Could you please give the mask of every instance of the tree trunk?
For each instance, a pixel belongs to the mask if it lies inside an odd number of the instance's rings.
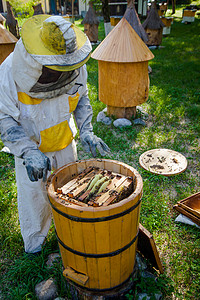
[[[32,6],[34,11],[34,14],[33,15],[45,14],[44,13],[42,9],[41,3],[40,3],[36,5],[34,5]]]
[[[172,0],[172,14],[175,14],[176,0]]]
[[[20,38],[19,31],[18,23],[14,16],[12,9],[12,8],[9,2],[7,1],[6,3],[7,7],[7,11],[6,24],[5,22],[6,28],[8,27],[10,32],[18,39]]]
[[[104,23],[110,22],[110,11],[109,7],[108,0],[102,0],[102,11],[104,19]]]

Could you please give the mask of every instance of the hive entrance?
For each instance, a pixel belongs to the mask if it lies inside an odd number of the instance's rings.
[[[64,204],[75,204],[79,206],[94,206],[92,207],[107,206],[116,203],[126,198],[133,193],[135,184],[134,181],[136,180],[131,176],[125,176],[108,170],[102,169],[93,166],[87,168],[77,176],[67,183],[61,187],[56,189],[57,196],[62,202]]]

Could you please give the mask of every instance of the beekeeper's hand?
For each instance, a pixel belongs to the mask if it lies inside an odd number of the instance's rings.
[[[47,177],[47,173],[51,170],[51,166],[50,159],[39,150],[29,150],[24,153],[22,157],[24,160],[23,164],[25,165],[29,178],[32,181],[39,181],[37,180],[43,178],[43,181],[46,181]]]
[[[109,153],[110,153],[110,149],[103,141],[103,140],[95,135],[93,134],[95,133],[87,131],[80,135],[81,142],[83,147],[85,151],[89,153],[90,152],[92,153],[93,157],[96,157],[96,148],[103,157]]]

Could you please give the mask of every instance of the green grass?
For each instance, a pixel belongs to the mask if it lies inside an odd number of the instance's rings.
[[[138,277],[135,283],[136,290],[152,294],[159,291],[163,292],[163,299],[199,299],[200,265],[200,231],[196,227],[174,222],[178,212],[173,210],[173,205],[188,196],[199,191],[200,165],[200,111],[199,66],[200,48],[199,37],[200,21],[197,16],[194,23],[186,25],[181,23],[181,8],[176,13],[170,35],[163,38],[162,44],[165,48],[153,50],[155,57],[149,64],[154,69],[150,77],[150,88],[148,101],[142,105],[149,115],[146,127],[134,126],[124,129],[116,129],[113,125],[107,126],[96,122],[96,115],[106,106],[98,100],[98,63],[91,58],[87,64],[88,70],[88,83],[89,93],[94,113],[93,124],[95,134],[102,138],[109,146],[111,150],[111,155],[106,157],[125,162],[138,170],[143,179],[143,194],[140,221],[153,235],[165,270],[163,275],[159,275],[156,284],[151,280]],[[54,277],[57,283],[60,296],[70,297],[63,278],[61,263],[56,263],[54,268],[47,268],[46,261],[49,253],[59,252],[54,230],[53,223],[50,231],[41,257],[31,260],[24,256],[23,242],[21,237],[17,209],[17,193],[15,180],[14,161],[12,155],[0,153],[0,260],[0,299],[35,299],[34,286],[39,282],[50,277]],[[172,149],[180,152],[188,158],[188,167],[184,173],[171,177],[167,177],[152,174],[142,169],[139,164],[139,157],[144,151],[159,147]],[[83,152],[78,140],[79,159],[91,157]],[[99,40],[104,38],[103,23],[99,25]],[[135,299],[135,289],[127,293],[127,299]],[[83,28],[78,20],[77,25]],[[0,141],[0,148],[4,147]]]

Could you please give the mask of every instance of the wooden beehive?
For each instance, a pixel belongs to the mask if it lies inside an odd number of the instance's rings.
[[[152,59],[154,56],[126,19],[123,17],[122,19],[102,42],[95,50],[92,54],[92,58],[98,60],[99,80],[99,100],[107,105],[107,111],[108,115],[113,115],[119,118],[130,118],[135,117],[136,106],[144,102],[148,99],[149,84],[148,67],[148,60]]]
[[[163,22],[164,26],[169,27],[171,26],[172,19],[167,17],[162,17],[161,20]]]
[[[195,21],[195,17],[196,9],[184,9],[183,12],[183,18],[182,22],[186,23],[190,23]]]
[[[159,11],[161,11],[161,16],[166,13],[166,12],[168,8],[168,4],[163,2],[159,4]]]
[[[110,21],[112,28],[118,24],[121,19],[121,17],[119,16],[111,16],[110,19]]]
[[[18,41],[16,37],[10,32],[1,24],[0,25],[0,64],[4,61],[9,54],[13,51],[16,43]]]
[[[141,201],[143,185],[141,176],[135,169],[128,165],[117,161],[103,159],[101,160],[91,159],[68,164],[57,170],[49,177],[47,184],[47,191],[52,209],[54,222],[63,263],[64,269],[63,273],[70,282],[74,282],[86,290],[98,293],[104,293],[109,292],[121,287],[125,283],[127,283],[134,270],[139,228],[139,221]],[[68,189],[71,184],[80,181],[96,168],[113,174],[114,176],[113,180],[118,181],[129,180],[130,176],[134,182],[134,188],[130,195],[124,198],[120,201],[106,206],[103,204],[99,207],[90,206],[82,201],[83,205],[78,205],[75,201],[74,203],[60,197],[61,193],[68,194]],[[75,188],[72,195],[74,200],[76,190]],[[115,178],[118,174],[122,178]],[[81,184],[79,188],[85,184]]]
[[[162,22],[158,14],[157,8],[156,7],[156,3],[154,2],[151,7],[150,11],[146,19],[142,25],[146,32],[148,36],[148,41],[145,43],[149,46],[153,46],[151,45],[158,46],[162,43],[162,37],[164,24]]]
[[[140,20],[136,11],[134,2],[136,1],[132,0],[128,3],[124,16],[125,18],[129,23],[142,40],[146,43],[148,41],[148,37],[144,29],[141,24]]]
[[[162,21],[164,25],[163,30],[163,35],[167,35],[170,34],[171,30],[171,26],[173,19],[169,17],[162,17],[161,20]]]
[[[196,12],[196,10],[185,10],[187,9],[183,10],[183,16],[188,17],[194,17]]]
[[[97,17],[93,8],[92,1],[90,1],[89,4],[89,8],[84,19],[83,18],[82,24],[84,24],[84,32],[88,37],[91,42],[97,42],[98,40],[98,28],[99,22]]]

